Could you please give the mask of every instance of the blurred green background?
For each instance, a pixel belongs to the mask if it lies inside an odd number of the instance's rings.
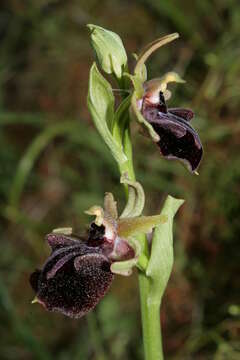
[[[238,360],[240,352],[239,288],[240,178],[240,123],[239,112],[240,90],[240,6],[239,0],[137,0],[133,1],[119,0],[67,0],[2,0],[0,6],[0,240],[0,358],[4,360],[74,360],[143,359],[137,279],[136,273],[131,278],[116,277],[110,292],[90,315],[77,321],[58,314],[45,312],[39,305],[30,305],[33,293],[28,282],[30,272],[42,264],[49,252],[43,236],[56,227],[73,226],[76,231],[84,233],[89,219],[82,212],[90,206],[102,203],[104,191],[112,191],[123,207],[124,195],[120,186],[117,167],[92,125],[86,104],[89,70],[93,60],[86,23],[93,23],[115,31],[121,36],[132,63],[131,53],[137,52],[151,40],[172,32],[180,32],[180,39],[157,52],[148,63],[149,78],[159,76],[169,70],[176,70],[187,82],[184,86],[172,87],[173,95],[169,105],[190,107],[197,113],[193,125],[199,132],[205,151],[198,177],[190,174],[178,163],[161,159],[157,148],[133,127],[135,165],[139,181],[143,184],[147,194],[146,215],[158,212],[167,193],[187,199],[175,222],[175,260],[174,269],[163,301],[162,312],[163,341],[166,359],[189,359]]]

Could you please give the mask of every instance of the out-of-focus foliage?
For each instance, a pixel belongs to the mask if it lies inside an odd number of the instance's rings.
[[[1,252],[0,257],[0,356],[2,360],[69,359],[143,359],[137,284],[136,277],[127,278],[117,277],[110,292],[91,315],[78,321],[71,320],[60,315],[46,312],[37,305],[30,305],[33,294],[28,283],[29,274],[37,264],[41,264],[49,251],[44,240],[44,234],[57,227],[72,226],[78,231],[85,233],[85,223],[90,220],[82,212],[93,204],[102,202],[104,192],[111,191],[123,202],[124,196],[119,185],[118,172],[114,162],[91,123],[86,104],[88,74],[93,58],[85,23],[94,23],[117,32],[123,40],[129,55],[156,38],[170,32],[180,32],[181,38],[152,57],[148,64],[149,78],[158,76],[169,70],[176,70],[188,83],[174,88],[171,106],[189,106],[197,113],[193,124],[198,129],[204,144],[205,155],[197,177],[189,174],[179,163],[162,161],[156,148],[133,127],[135,160],[139,180],[144,185],[147,195],[146,215],[160,211],[163,198],[167,193],[187,199],[178,216],[175,238],[175,265],[164,299],[162,310],[162,322],[166,359],[194,359],[234,360],[239,358],[240,347],[239,334],[239,257],[240,207],[240,123],[239,112],[240,90],[240,5],[238,0],[181,0],[102,1],[56,0],[28,1],[2,0],[0,7],[0,207]]]

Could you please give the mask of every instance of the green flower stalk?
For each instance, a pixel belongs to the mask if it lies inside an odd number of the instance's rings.
[[[184,201],[168,196],[159,215],[144,216],[145,195],[143,187],[136,179],[134,167],[130,123],[135,120],[148,132],[149,136],[159,147],[162,156],[167,159],[177,159],[184,163],[191,172],[195,172],[201,160],[202,150],[200,139],[189,123],[193,116],[192,110],[178,108],[168,109],[165,101],[172,95],[167,87],[170,82],[184,82],[175,72],[170,72],[156,79],[148,80],[145,63],[149,56],[160,47],[176,39],[178,34],[168,35],[149,44],[138,57],[133,74],[128,73],[127,55],[120,37],[116,34],[95,25],[88,25],[91,32],[91,42],[96,54],[100,69],[113,76],[121,90],[127,91],[130,95],[123,99],[117,110],[111,85],[100,72],[96,63],[92,65],[89,78],[88,105],[95,126],[119,167],[120,183],[124,186],[127,199],[123,212],[119,215],[116,201],[111,193],[105,194],[103,206],[93,205],[85,212],[94,218],[89,227],[87,238],[83,239],[75,235],[71,228],[56,229],[45,237],[52,251],[41,270],[36,270],[31,276],[30,282],[36,294],[34,302],[38,302],[47,310],[60,312],[68,316],[79,318],[92,310],[106,293],[111,285],[115,275],[130,276],[134,268],[138,268],[144,349],[146,360],[163,360],[160,320],[160,311],[161,301],[171,273],[173,264],[173,218]],[[146,238],[150,234],[151,244]]]

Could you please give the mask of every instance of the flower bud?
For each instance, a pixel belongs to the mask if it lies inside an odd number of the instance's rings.
[[[119,80],[122,76],[123,72],[126,68],[127,64],[127,56],[122,41],[118,35],[111,31],[105,29],[95,25],[89,24],[87,25],[91,32],[91,37],[92,45],[96,53],[97,58],[100,65],[105,72],[109,74],[115,74]]]

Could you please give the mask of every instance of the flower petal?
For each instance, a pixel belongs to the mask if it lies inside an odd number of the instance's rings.
[[[35,292],[39,291],[38,290],[38,283],[39,277],[41,273],[41,270],[37,269],[30,275],[30,280],[29,278],[30,284]]]
[[[72,245],[76,245],[80,243],[79,242],[80,239],[76,237],[76,238],[62,234],[56,233],[55,234],[54,232],[47,235],[46,234],[46,239],[48,243],[52,250],[53,251],[55,251],[57,249]]]
[[[187,121],[189,121],[194,117],[194,113],[193,111],[189,109],[179,108],[169,108],[168,111],[169,112],[172,114],[182,118]]]
[[[101,252],[100,248],[88,247],[86,244],[79,242],[80,244],[58,249],[52,253],[46,262],[41,271],[37,270],[30,276],[30,282],[33,288],[36,292],[37,301],[50,311],[57,311],[71,317],[78,318],[84,315],[94,307],[109,289],[113,279],[113,275],[110,270],[111,262]]]
[[[177,159],[185,163],[190,171],[193,172],[197,169],[201,160],[203,152],[202,145],[198,135],[196,132],[189,124],[186,120],[169,112],[165,113],[160,112],[156,107],[148,107],[144,109],[143,115],[148,122],[153,126],[153,128],[160,138],[159,142],[157,143],[163,156],[168,159]]]

